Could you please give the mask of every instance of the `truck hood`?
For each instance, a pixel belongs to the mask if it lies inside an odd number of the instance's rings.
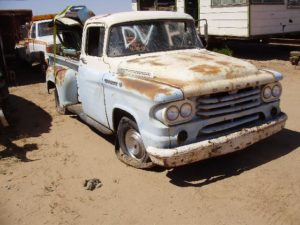
[[[165,86],[166,85],[181,89],[185,97],[189,97],[239,89],[249,87],[253,87],[268,83],[273,82],[279,79],[273,72],[258,70],[255,66],[248,62],[238,59],[202,49],[203,50],[190,50],[166,52],[148,56],[140,56],[128,59],[120,63],[118,67],[118,75],[127,77],[129,76],[140,79],[151,81]]]

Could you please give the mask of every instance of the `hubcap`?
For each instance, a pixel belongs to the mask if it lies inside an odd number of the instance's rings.
[[[126,132],[125,137],[125,143],[128,155],[140,161],[142,161],[145,159],[146,155],[145,146],[144,148],[143,142],[141,136],[137,131],[133,129],[130,129]]]

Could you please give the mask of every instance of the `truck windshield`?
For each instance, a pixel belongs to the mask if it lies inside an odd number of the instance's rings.
[[[38,24],[38,36],[40,37],[45,36],[49,36],[53,34],[53,28],[52,28],[48,26],[50,22],[50,21],[48,22],[43,22]]]
[[[202,48],[203,46],[196,32],[193,21],[185,20],[186,21],[168,20],[159,21],[152,21],[124,24],[113,26],[110,31],[108,48],[107,53],[109,57],[114,57],[153,52],[186,49]]]

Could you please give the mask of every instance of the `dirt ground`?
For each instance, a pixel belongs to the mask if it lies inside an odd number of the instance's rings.
[[[11,141],[0,143],[0,225],[82,224],[138,224],[174,224],[255,225],[259,224],[286,225],[300,225],[300,100],[299,96],[300,78],[300,67],[296,68],[287,61],[289,49],[278,47],[248,46],[238,45],[233,47],[236,56],[249,60],[261,68],[266,67],[281,71],[285,76],[283,83],[282,110],[288,114],[289,118],[285,129],[274,136],[240,152],[178,168],[167,170],[159,167],[149,171],[131,168],[118,161],[114,152],[113,137],[106,137],[94,131],[73,116],[62,116],[57,114],[54,108],[54,97],[47,94],[45,84],[39,79],[31,82],[27,77],[28,71],[16,67],[18,78],[18,85],[10,88],[11,93],[9,119],[13,126],[5,131]],[[86,191],[83,186],[83,180],[98,177],[103,183],[102,187],[93,191]]]

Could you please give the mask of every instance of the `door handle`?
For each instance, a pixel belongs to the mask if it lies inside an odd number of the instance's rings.
[[[86,58],[82,57],[79,59],[81,60],[83,64],[87,64],[87,62]]]

